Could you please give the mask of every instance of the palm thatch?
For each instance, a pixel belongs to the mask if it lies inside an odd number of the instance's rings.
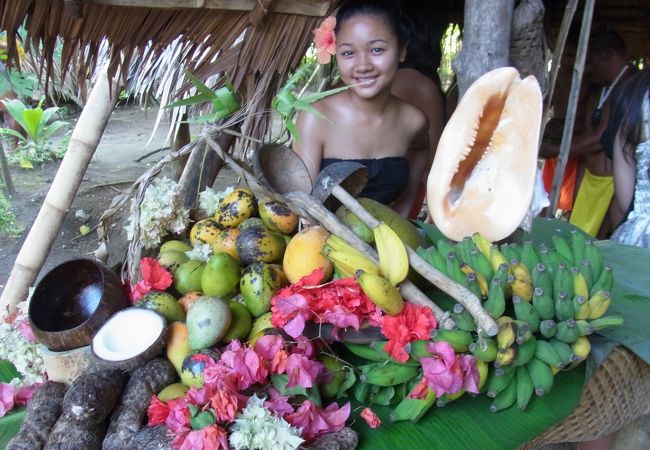
[[[109,77],[121,69],[124,77],[137,82],[140,95],[150,94],[156,89],[167,100],[183,94],[190,87],[183,76],[186,69],[203,80],[217,80],[214,89],[230,79],[243,98],[241,132],[256,139],[263,139],[269,120],[270,102],[280,86],[299,63],[310,43],[312,30],[326,13],[332,9],[334,1],[316,0],[294,2],[297,13],[273,12],[275,3],[292,4],[285,1],[205,1],[205,8],[163,8],[168,2],[145,2],[161,5],[161,8],[119,5],[140,3],[135,1],[6,0],[0,3],[0,29],[8,31],[8,54],[10,63],[17,65],[15,38],[22,23],[27,30],[27,41],[35,48],[41,49],[42,67],[48,78],[55,69],[54,51],[58,37],[64,41],[61,55],[62,79],[74,69],[79,80],[91,79],[100,60],[103,46],[108,45]],[[252,10],[231,10],[249,2],[254,5]],[[303,15],[305,5],[309,6],[315,15]],[[171,2],[176,5],[188,5],[193,2]],[[223,5],[223,9],[212,9],[215,4]],[[171,56],[158,58],[164,53]]]

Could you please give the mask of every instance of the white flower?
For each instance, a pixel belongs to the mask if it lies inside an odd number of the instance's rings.
[[[213,253],[212,246],[209,244],[204,244],[197,242],[194,246],[192,250],[185,252],[185,254],[188,258],[192,260],[196,260],[206,262],[209,260]]]
[[[249,400],[247,405],[237,417],[230,429],[229,443],[236,450],[248,449],[252,450],[256,449],[293,450],[299,447],[303,440],[300,436],[300,430],[291,426],[282,418],[274,416],[270,411],[263,406],[264,398],[258,398],[255,394]]]
[[[164,177],[159,179],[155,179],[147,188],[140,204],[140,213],[139,222],[137,218],[137,203],[132,200],[130,221],[126,227],[128,239],[132,241],[136,234],[136,230],[140,230],[140,239],[144,248],[155,248],[160,242],[162,237],[169,233],[180,233],[186,228],[189,221],[189,211],[182,206],[178,186],[173,180]]]
[[[229,194],[234,191],[234,187],[230,186],[223,191],[217,192],[210,188],[209,187],[199,194],[199,205],[202,210],[210,216],[214,215],[218,208],[221,201]]]

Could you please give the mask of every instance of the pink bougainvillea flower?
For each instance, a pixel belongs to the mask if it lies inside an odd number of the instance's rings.
[[[463,378],[458,360],[454,351],[449,343],[442,341],[428,344],[427,348],[432,355],[432,357],[421,358],[421,362],[425,379],[428,386],[435,392],[437,396],[441,396],[446,393],[453,394],[459,392],[463,387]]]
[[[167,429],[174,433],[185,433],[191,429],[190,422],[190,413],[187,402],[184,398],[183,400],[176,403],[168,402],[169,409],[169,413],[165,422]]]
[[[479,375],[476,363],[476,358],[471,355],[463,354],[458,357],[461,372],[463,379],[463,389],[468,392],[478,394],[479,392]]]
[[[242,408],[246,406],[248,398],[243,395],[224,387],[217,389],[217,390],[210,400],[210,403],[215,412],[216,417],[218,421],[233,421],[236,415]]]
[[[362,411],[359,416],[367,423],[370,428],[377,428],[381,425],[381,421],[379,418],[370,408],[366,407]]]
[[[381,328],[382,334],[388,338],[388,343],[385,348],[386,351],[391,357],[400,362],[406,362],[409,356],[405,350],[405,346],[409,343],[415,340],[428,339],[432,330],[436,327],[436,321],[430,308],[409,303],[406,303],[403,310],[397,315],[393,316],[383,316],[381,323]]]
[[[16,392],[14,400],[16,405],[23,406],[27,404],[34,394],[40,387],[43,383],[36,383],[29,386],[23,386]]]
[[[301,429],[301,437],[307,441],[310,441],[323,434],[339,431],[344,427],[345,423],[349,416],[351,407],[349,402],[339,409],[338,404],[333,403],[323,410],[318,407],[307,399],[295,412],[286,416],[285,419],[293,426]]]
[[[152,290],[158,290],[163,291],[172,285],[173,279],[171,273],[166,270],[155,258],[143,257],[140,263],[141,266],[142,280],[137,283],[131,290],[130,297],[132,301],[137,301],[144,295]]]
[[[314,354],[314,346],[311,340],[304,336],[298,336],[296,339],[296,343],[295,347],[291,351],[292,354],[298,354],[306,356],[307,358],[311,358]]]
[[[173,440],[172,445],[176,450],[227,450],[229,449],[227,437],[227,432],[216,424],[214,424],[199,430],[193,430],[178,436]]]
[[[13,385],[6,383],[0,383],[0,417],[5,416],[14,406],[14,396],[15,390]]]
[[[167,403],[162,401],[154,394],[151,399],[150,404],[147,410],[148,421],[146,425],[151,426],[165,424],[170,411],[170,409]]]
[[[236,377],[237,383],[236,390],[242,390],[247,388],[256,383],[263,383],[268,375],[268,371],[260,357],[252,348],[244,347],[237,341],[233,341],[228,346],[226,350],[221,357],[220,362],[232,370]]]
[[[26,319],[17,323],[16,327],[18,331],[22,338],[29,342],[33,343],[37,343],[37,340],[30,325],[29,326],[29,321]]]
[[[275,413],[281,417],[294,412],[294,409],[289,402],[289,397],[280,395],[280,392],[273,388],[267,389],[268,398],[264,403],[264,407]]]
[[[306,356],[298,354],[293,354],[288,357],[286,365],[286,371],[288,375],[288,382],[286,386],[287,388],[291,388],[297,386],[308,388],[312,387],[323,368],[322,364],[316,361],[311,360]]]
[[[313,31],[314,38],[313,39],[317,54],[317,60],[319,64],[326,64],[330,62],[331,56],[336,54],[336,43],[334,30],[336,26],[336,18],[333,16],[328,16],[320,25],[320,26]]]
[[[253,348],[256,353],[263,359],[267,361],[273,361],[275,354],[284,348],[284,342],[282,338],[278,335],[270,334],[261,337],[257,339]]]

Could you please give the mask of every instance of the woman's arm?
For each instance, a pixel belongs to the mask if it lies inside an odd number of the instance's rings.
[[[418,187],[428,169],[426,165],[429,155],[428,126],[428,122],[421,112],[421,124],[409,149],[409,177],[407,186],[402,195],[390,206],[404,217],[408,217],[417,196]]]
[[[323,120],[312,114],[305,111],[301,111],[298,116],[296,124],[299,139],[294,139],[292,145],[292,149],[301,157],[307,168],[312,184],[316,179],[320,171],[321,162],[323,155],[323,142],[321,135]]]
[[[623,140],[620,128],[614,141],[613,158],[613,168],[615,191],[614,199],[617,210],[625,212],[629,209],[634,193],[636,178],[636,163],[633,157],[625,152]]]

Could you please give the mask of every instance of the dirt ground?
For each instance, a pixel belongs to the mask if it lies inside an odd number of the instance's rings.
[[[155,121],[156,110],[143,111],[139,106],[118,107],[113,113],[81,184],[76,197],[40,274],[39,278],[61,262],[74,257],[92,257],[92,253],[98,246],[97,235],[94,229],[100,217],[118,193],[129,188],[134,181],[150,167],[167,154],[167,150],[160,151],[139,161],[144,155],[164,147],[168,125],[162,121],[152,138]],[[57,172],[60,162],[51,162],[31,170],[12,168],[12,178],[17,192],[10,200],[11,206],[18,219],[18,224],[25,229],[19,237],[0,236],[0,291],[4,287],[15,260],[47,194],[49,187]],[[112,224],[109,246],[110,264],[124,258],[126,248],[125,217],[120,216]],[[75,218],[75,214],[81,210],[90,215],[87,224],[93,231],[83,236],[78,229],[84,223]]]
[[[143,173],[165,155],[167,150],[157,152],[139,161],[145,155],[164,147],[168,125],[163,122],[152,137],[156,111],[144,111],[138,106],[118,107],[113,113],[96,152],[84,177],[76,197],[40,274],[39,278],[61,262],[76,257],[91,257],[98,244],[94,227],[115,196],[127,188]],[[10,201],[19,223],[25,230],[17,238],[0,235],[0,291],[3,290],[18,253],[40,208],[59,166],[59,162],[51,162],[33,170],[12,169],[12,177],[17,191]],[[622,429],[614,446],[616,450],[647,449],[650,441],[650,416],[646,416]],[[126,233],[123,229],[128,211],[113,220],[109,245],[109,265],[123,261],[126,252]],[[93,230],[83,236],[78,229],[83,224],[74,217],[80,209],[89,215],[88,224]],[[576,450],[576,444],[557,444],[543,447],[543,450]],[[220,180],[229,177],[229,173],[221,173]]]

